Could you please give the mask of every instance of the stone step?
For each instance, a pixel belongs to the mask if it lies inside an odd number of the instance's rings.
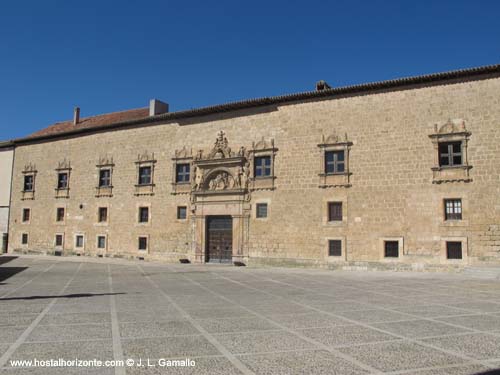
[[[500,267],[492,266],[469,266],[464,268],[464,274],[467,275],[477,277],[482,277],[486,278],[499,279],[500,281]]]

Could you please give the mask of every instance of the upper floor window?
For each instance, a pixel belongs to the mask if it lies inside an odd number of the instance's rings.
[[[438,146],[439,152],[439,166],[458,166],[463,164],[462,145],[462,141],[458,141],[454,142],[440,142]]]
[[[446,199],[444,200],[445,212],[445,220],[462,220],[462,203],[461,199]]]
[[[139,167],[139,172],[138,185],[150,185],[152,182],[152,167],[150,166],[141,166],[143,167]]]
[[[327,174],[344,173],[345,169],[345,157],[344,150],[340,150],[336,151],[325,151],[325,173]]]
[[[255,178],[267,177],[271,176],[271,156],[256,156],[254,159],[254,172]]]
[[[25,175],[24,178],[24,192],[32,192],[34,189],[34,175]]]
[[[23,210],[22,217],[22,221],[25,222],[29,222],[30,220],[30,209],[28,208],[24,208]]]
[[[99,187],[110,187],[111,185],[111,169],[101,169],[99,172]]]
[[[342,221],[343,217],[342,206],[342,202],[329,202],[328,205],[328,220],[329,222],[338,221]]]
[[[58,179],[57,188],[60,189],[67,189],[68,187],[68,173],[66,172],[61,172],[59,173],[58,174]]]
[[[181,220],[185,220],[187,217],[187,207],[185,206],[178,206],[177,209],[177,219]]]
[[[190,181],[190,164],[186,163],[181,163],[183,164],[176,164],[176,183],[189,183]]]

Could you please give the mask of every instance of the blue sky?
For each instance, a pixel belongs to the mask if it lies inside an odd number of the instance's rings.
[[[411,1],[369,0],[321,1],[259,1],[148,1],[4,1],[0,6],[0,140],[21,137],[55,122],[71,119],[74,106],[79,105],[84,116],[147,106],[149,99],[158,98],[168,102],[173,111],[257,97],[312,90],[316,81],[324,78],[332,87],[470,67],[500,63],[500,0],[450,1],[429,0]]]

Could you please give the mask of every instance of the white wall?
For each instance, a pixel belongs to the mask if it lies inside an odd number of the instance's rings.
[[[13,149],[0,149],[0,207],[8,207],[10,203],[10,197],[11,181],[12,171]]]

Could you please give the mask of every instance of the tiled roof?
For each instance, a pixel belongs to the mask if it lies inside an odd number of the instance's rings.
[[[76,126],[72,120],[56,123],[47,127],[28,136],[27,138],[29,138],[54,135],[69,132],[78,129],[89,129],[117,123],[145,118],[149,116],[149,108],[138,108],[140,109],[135,109],[98,115],[89,117],[81,118]]]
[[[161,122],[184,118],[189,118],[255,107],[280,104],[297,101],[339,97],[347,95],[356,95],[379,92],[383,90],[397,90],[425,85],[441,84],[449,82],[457,82],[476,79],[483,79],[492,76],[500,76],[500,64],[492,65],[431,74],[362,84],[340,87],[335,87],[319,91],[310,91],[279,96],[258,98],[175,112],[161,114],[154,116],[148,116],[148,108],[137,109],[123,112],[118,112],[85,118],[75,127],[71,121],[55,124],[46,128],[27,137],[13,140],[14,144],[28,143],[36,140],[41,141],[48,140],[62,136],[75,136],[97,131],[104,131],[126,127],[135,126],[139,127]]]

